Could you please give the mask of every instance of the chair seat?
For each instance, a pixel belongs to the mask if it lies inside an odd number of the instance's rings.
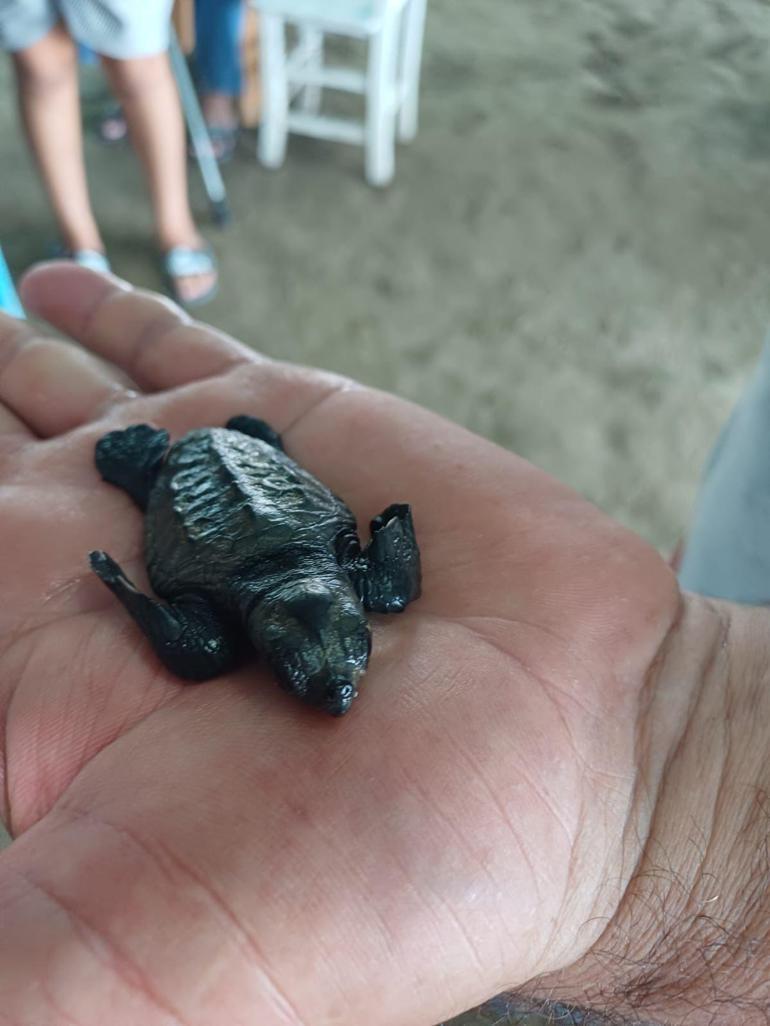
[[[405,0],[252,0],[252,5],[264,14],[274,14],[292,21],[300,21],[306,24],[317,25],[329,31],[355,35],[371,35],[379,30],[385,10],[391,5],[400,10]]]

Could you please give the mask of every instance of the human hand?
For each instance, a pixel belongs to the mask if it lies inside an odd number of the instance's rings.
[[[70,265],[34,271],[23,288],[26,305],[101,359],[4,318],[0,332],[0,517],[5,545],[0,571],[0,716],[4,730],[5,818],[18,840],[0,856],[0,985],[4,1019],[15,1026],[182,1024],[189,1026],[428,1026],[498,991],[576,964],[617,916],[629,881],[647,849],[664,773],[683,734],[701,671],[683,672],[673,695],[659,684],[688,664],[681,651],[709,652],[716,628],[709,610],[683,605],[672,573],[651,549],[568,489],[514,456],[415,406],[319,372],[268,361],[210,329],[194,324],[167,303]],[[399,618],[374,618],[374,650],[358,701],[345,721],[333,721],[285,697],[256,662],[211,683],[187,687],[165,672],[122,609],[88,570],[87,551],[104,547],[142,583],[141,517],[123,493],[101,482],[92,462],[95,440],[114,427],[150,420],[177,436],[194,426],[222,424],[237,412],[263,417],[282,434],[288,452],[344,498],[363,523],[393,500],[411,503],[423,560],[423,596]]]

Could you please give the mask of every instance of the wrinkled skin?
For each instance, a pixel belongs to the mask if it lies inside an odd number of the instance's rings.
[[[645,832],[635,792],[643,769],[637,745],[646,681],[680,607],[674,576],[652,550],[563,485],[511,454],[409,403],[312,371],[265,361],[222,336],[189,322],[167,304],[81,270],[61,266],[34,273],[23,292],[30,307],[109,361],[110,368],[3,318],[0,336],[0,519],[4,548],[0,569],[0,711],[4,720],[5,817],[18,839],[0,858],[0,984],[5,1018],[14,1025],[207,1026],[428,1026],[504,988],[573,961],[597,939],[625,884],[624,846]],[[346,499],[363,524],[399,491],[413,502],[428,587],[407,616],[377,620],[365,700],[343,721],[318,717],[269,686],[253,686],[253,667],[196,688],[184,687],[162,668],[83,560],[96,535],[143,587],[141,516],[124,494],[101,484],[93,465],[94,442],[107,430],[143,421],[162,423],[174,434],[227,419],[236,409],[273,423],[299,461]]]

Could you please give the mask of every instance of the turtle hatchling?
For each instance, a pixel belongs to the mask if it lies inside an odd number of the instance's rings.
[[[239,415],[222,428],[195,429],[171,445],[168,432],[143,424],[108,433],[96,443],[96,465],[104,480],[124,489],[145,513],[145,556],[150,582],[160,601],[138,591],[111,557],[100,550],[90,553],[91,567],[139,625],[168,669],[184,679],[202,681],[221,674],[236,665],[245,637],[264,658],[285,690],[336,717],[347,713],[358,693],[358,683],[367,666],[371,650],[371,635],[365,611],[397,613],[420,594],[420,559],[409,505],[393,503],[371,522],[371,540],[362,549],[353,516],[343,501],[284,452],[280,437],[263,420]]]

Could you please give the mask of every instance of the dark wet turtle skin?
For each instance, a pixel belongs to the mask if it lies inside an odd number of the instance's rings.
[[[145,512],[145,553],[150,583],[162,602],[140,593],[106,552],[91,552],[91,567],[129,611],[170,671],[188,680],[208,680],[236,665],[244,636],[267,661],[283,687],[306,702],[338,716],[348,712],[369,659],[372,641],[365,611],[399,612],[420,594],[420,559],[409,506],[393,504],[371,522],[372,540],[362,549],[352,513],[341,499],[284,453],[279,436],[262,420],[240,415],[223,427],[193,430],[169,447],[168,433],[144,424],[106,434],[96,445],[96,464],[104,479],[125,489]]]

